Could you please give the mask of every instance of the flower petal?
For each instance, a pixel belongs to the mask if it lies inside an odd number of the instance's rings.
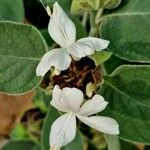
[[[57,43],[62,47],[66,47],[75,42],[76,36],[76,29],[74,24],[69,18],[58,3],[56,1],[55,4],[53,6],[53,15],[52,13],[48,28],[49,33],[56,43]]]
[[[56,85],[53,90],[53,94],[52,98],[53,97],[51,102],[50,102],[52,106],[53,106],[61,111],[65,112],[69,112],[69,111],[77,113],[80,109],[80,105],[82,104],[83,100],[83,95],[82,91],[78,90],[80,89],[74,88],[69,88],[67,87],[62,90],[60,88],[58,85]]]
[[[71,88],[65,87],[62,91],[62,95],[61,95],[63,100],[64,100],[65,107],[68,111],[77,112],[80,110],[80,105],[82,104],[84,97],[82,91],[76,88]]]
[[[92,55],[94,53],[94,49],[92,48],[91,47],[91,46],[86,43],[83,43],[77,42],[73,44],[68,47],[67,49],[71,55],[73,59],[76,58],[75,60],[79,60],[79,59],[84,57],[88,55]]]
[[[97,113],[104,110],[106,107],[108,103],[108,102],[104,100],[104,98],[100,95],[96,94],[92,99],[85,102],[81,107],[79,114],[85,116],[89,116]]]
[[[80,58],[84,57],[88,55],[92,55],[94,52],[94,50],[99,51],[100,51],[108,47],[109,43],[109,41],[103,39],[92,37],[86,37],[88,38],[83,38],[79,40],[75,43],[71,45],[67,48],[69,52],[73,57],[73,58],[75,57],[76,58]]]
[[[42,58],[36,69],[36,72],[37,76],[44,76],[49,69],[50,71],[50,69],[53,65],[56,69],[61,70],[66,70],[69,66],[71,62],[71,58],[68,52],[66,51],[68,50],[58,48],[56,49],[54,49],[46,53]]]
[[[67,113],[61,116],[52,124],[50,134],[50,147],[53,149],[58,149],[65,145],[69,143],[75,138],[76,132],[76,119],[75,114],[71,113]]]
[[[59,110],[63,112],[67,112],[67,110],[63,107],[63,103],[61,101],[61,95],[62,91],[58,85],[55,85],[53,89],[52,96],[52,101],[50,103],[52,106]]]
[[[98,116],[93,116],[89,117],[78,115],[77,116],[82,122],[95,129],[101,132],[108,134],[114,135],[118,135],[119,133],[119,126],[117,122],[113,119],[108,117]]]
[[[110,42],[110,41],[98,38],[94,37],[86,37],[88,38],[83,38],[77,41],[77,43],[82,43],[87,44],[93,49],[97,51],[100,51],[107,48]]]

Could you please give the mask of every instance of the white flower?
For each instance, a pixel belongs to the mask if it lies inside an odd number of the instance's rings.
[[[92,115],[102,111],[105,109],[108,103],[103,98],[103,97],[97,94],[90,100],[87,101],[83,104],[82,105],[84,97],[83,94],[79,89],[75,88],[63,88],[63,90],[60,89],[58,85],[56,85],[53,90],[53,97],[51,103],[51,105],[61,111],[66,113],[59,117],[52,125],[50,135],[50,145],[51,149],[55,149],[56,150],[69,143],[75,138],[76,132],[76,117],[82,121],[82,122],[95,129],[104,133],[109,134],[115,135],[119,134],[119,127],[117,122],[113,119],[108,117],[100,116],[90,116]]]
[[[51,17],[48,28],[49,33],[53,40],[61,46],[61,48],[56,48],[46,53],[41,60],[38,66],[37,65],[36,74],[39,76],[44,76],[49,69],[53,66],[58,70],[66,70],[69,66],[71,62],[71,55],[73,59],[78,60],[85,56],[90,55],[94,53],[94,50],[99,51],[103,50],[104,49],[109,45],[109,41],[103,39],[92,37],[83,38],[75,42],[76,38],[76,29],[74,24],[68,17],[60,6],[56,1],[53,7],[53,12],[51,16],[49,10],[48,13]]]

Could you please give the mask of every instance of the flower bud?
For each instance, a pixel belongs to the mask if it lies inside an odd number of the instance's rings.
[[[73,0],[72,3],[71,7],[71,11],[74,15],[76,13],[83,12],[93,10],[98,10],[100,2],[100,0]]]
[[[33,108],[29,110],[24,113],[21,119],[21,123],[28,132],[30,138],[35,141],[38,142],[41,140],[41,136],[42,132],[41,132],[44,120],[45,116],[45,113],[41,112],[38,108]]]
[[[121,0],[101,0],[100,4],[100,8],[101,7],[105,9],[113,9],[119,6],[121,2]]]

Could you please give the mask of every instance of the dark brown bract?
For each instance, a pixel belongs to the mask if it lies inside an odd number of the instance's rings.
[[[102,81],[102,77],[101,68],[96,66],[93,60],[87,57],[85,57],[78,61],[72,61],[72,62],[70,66],[67,70],[63,71],[58,75],[53,76],[51,80],[52,85],[59,85],[62,90],[65,87],[75,87],[81,90],[85,95],[86,91],[86,88],[87,84],[91,82],[97,84],[101,82]]]

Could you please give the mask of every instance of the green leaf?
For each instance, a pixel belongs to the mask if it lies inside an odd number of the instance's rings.
[[[35,146],[34,147],[32,150],[41,150],[41,145],[39,144]]]
[[[102,51],[100,52],[96,52],[92,55],[88,56],[94,61],[95,61],[95,64],[98,65],[102,64],[103,63],[108,60],[111,56],[111,53],[106,51]]]
[[[77,132],[76,135],[75,139],[70,143],[61,149],[64,150],[83,150],[84,148],[84,142],[81,136],[81,133]]]
[[[109,74],[113,72],[116,68],[124,64],[129,64],[129,62],[116,56],[112,54],[110,59],[109,59],[105,62],[104,63],[107,74]]]
[[[32,150],[36,145],[36,143],[30,140],[12,140],[8,142],[2,149],[3,150]]]
[[[0,20],[7,20],[19,22],[23,22],[24,18],[24,11],[23,0],[1,0],[0,3]]]
[[[114,118],[118,121],[120,130],[120,137],[129,140],[141,143],[150,143],[150,131],[149,133],[150,125],[150,92],[150,75],[149,77],[150,71],[150,66],[142,65],[124,65],[115,70],[110,76],[106,77],[105,78],[105,82],[101,90],[101,93],[104,97],[109,103],[106,110],[102,114],[110,116]]]
[[[46,41],[47,43],[50,47],[55,43],[48,32],[48,29],[43,29],[40,31],[42,35]]]
[[[43,129],[42,140],[42,150],[49,150],[50,149],[49,142],[49,138],[50,128],[53,123],[60,115],[56,109],[52,107],[50,107],[46,117]]]
[[[120,9],[119,9],[113,13],[105,17],[101,25],[100,32],[101,36],[106,39],[110,40],[109,50],[116,55],[124,59],[135,62],[150,62],[150,33],[150,29],[149,25],[150,19],[150,2],[149,0],[143,1],[145,0],[134,1],[136,0],[124,0],[124,3],[122,4]]]
[[[42,56],[46,53],[47,49],[47,46],[45,41],[42,37],[38,30],[32,26],[26,25],[10,22],[0,22],[0,61],[1,65],[0,72],[0,91],[5,92],[11,94],[21,94],[29,91],[35,88],[41,81],[41,77],[37,77],[36,74],[36,68]]]
[[[137,150],[137,146],[136,148],[135,143],[127,142],[129,141],[120,140],[121,150]],[[144,150],[145,150],[145,149],[144,148]]]
[[[97,10],[99,7],[99,0],[73,0],[72,2],[71,9],[71,13],[74,13],[72,14],[77,13],[78,13],[82,11],[88,11],[92,9]]]
[[[50,108],[47,114],[45,122],[43,129],[42,144],[42,150],[48,150],[50,149],[49,142],[49,138],[50,130],[51,126],[55,120],[59,117],[60,117],[60,114],[59,113],[55,108],[51,107]],[[80,134],[77,132],[76,138],[70,143],[69,144],[62,148],[62,150],[83,150],[83,139],[82,139]]]

